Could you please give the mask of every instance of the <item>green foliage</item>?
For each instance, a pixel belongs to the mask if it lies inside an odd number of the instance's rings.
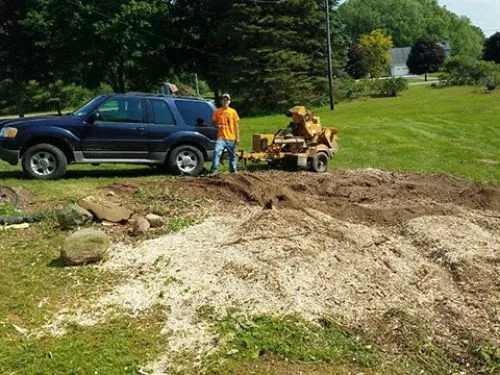
[[[487,346],[483,346],[476,349],[475,353],[479,360],[483,363],[486,368],[485,370],[490,374],[496,374],[500,369],[500,348],[489,347]]]
[[[194,222],[192,218],[186,217],[175,217],[168,222],[168,227],[173,231],[177,232],[192,225],[193,225]]]
[[[373,77],[378,77],[384,75],[387,71],[390,60],[389,50],[393,45],[391,37],[386,35],[380,30],[377,29],[368,34],[362,35],[359,40],[359,44],[363,47],[370,65],[369,73]]]
[[[498,64],[500,63],[500,32],[497,32],[485,40],[484,46],[483,59],[489,61],[493,61]]]
[[[408,88],[408,83],[406,79],[399,77],[398,78],[378,79],[365,79],[356,81],[350,78],[336,79],[334,87],[334,94],[337,101],[348,100],[371,97],[393,97],[397,95]]]
[[[11,216],[18,215],[20,212],[14,205],[9,202],[5,202],[0,200],[0,216]]]
[[[333,319],[324,319],[321,325],[310,322],[296,315],[281,317],[275,317],[262,315],[254,317],[250,320],[235,316],[229,316],[219,323],[217,332],[220,337],[221,344],[218,351],[207,358],[204,373],[215,372],[230,368],[234,363],[251,361],[266,356],[275,357],[301,363],[350,363],[354,361],[361,366],[372,366],[376,364],[378,356],[374,350],[358,341],[357,337],[345,330]]]
[[[407,64],[411,73],[420,75],[434,72],[442,65],[445,59],[444,49],[434,41],[427,39],[419,38],[412,47],[408,59]]]
[[[367,76],[370,71],[370,62],[365,52],[363,47],[359,44],[353,44],[350,48],[348,54],[348,58],[347,73],[352,77],[356,79],[363,78]]]
[[[440,76],[440,81],[446,85],[483,85],[491,90],[500,85],[500,66],[491,61],[480,61],[470,57],[464,56],[457,56],[446,61],[444,65],[444,74]]]
[[[279,110],[299,103],[306,104],[316,101],[326,90],[326,59],[324,41],[324,11],[318,8],[319,0],[285,0],[273,3],[220,0],[212,2],[179,0],[175,2],[174,9],[179,33],[185,41],[200,50],[184,50],[183,58],[188,64],[194,66],[188,70],[198,71],[213,90],[216,97],[226,90],[232,94],[234,105],[241,114],[262,113]],[[347,41],[343,34],[342,26],[333,8],[332,11],[332,47],[335,52],[333,60],[334,74],[340,74],[346,62]]]
[[[63,108],[74,108],[82,104],[93,96],[96,93],[84,87],[73,84],[66,84],[60,80],[46,86],[42,86],[39,82],[32,80],[26,83],[25,94],[25,107],[28,112],[39,112],[54,111],[56,107],[56,101],[60,101]],[[12,102],[7,100],[0,104],[0,114],[11,114],[16,112]],[[8,97],[8,91],[12,85],[7,81],[3,81],[6,83],[0,85],[0,96]]]
[[[388,97],[396,97],[400,93],[408,88],[408,82],[404,78],[398,77],[397,78],[391,77],[393,78],[385,79],[380,81],[380,92],[381,96]]]
[[[470,20],[465,17],[459,17],[445,8],[440,6],[437,0],[387,0],[383,1],[373,0],[348,0],[339,7],[340,14],[347,26],[347,31],[353,40],[357,40],[361,35],[366,34],[375,29],[382,29],[386,35],[391,36],[396,47],[406,47],[411,45],[420,37],[439,41],[450,40],[451,44],[451,51],[452,55],[461,54],[477,57],[481,54],[482,45],[484,36],[481,30],[471,24]]]

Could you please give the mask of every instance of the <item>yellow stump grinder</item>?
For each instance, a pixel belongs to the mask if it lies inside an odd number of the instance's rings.
[[[292,119],[287,128],[278,130],[275,134],[253,134],[252,152],[248,153],[243,150],[239,150],[237,156],[246,163],[247,161],[256,162],[266,161],[273,167],[303,167],[319,173],[326,172],[328,168],[328,161],[337,151],[336,135],[338,131],[336,128],[326,128],[321,126],[320,118],[313,115],[311,111],[302,106],[296,106],[287,111],[287,116],[291,117]]]

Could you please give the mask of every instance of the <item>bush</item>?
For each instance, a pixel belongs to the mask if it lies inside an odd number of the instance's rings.
[[[402,91],[408,88],[408,82],[403,78],[399,77],[397,78],[391,78],[382,80],[380,79],[365,79],[356,81],[350,78],[343,78],[335,81],[334,90],[335,97],[337,101],[357,99],[365,97],[395,97]]]
[[[490,90],[491,90],[500,85],[500,66],[490,61],[482,61],[466,56],[457,56],[449,59],[444,65],[444,73],[438,77],[442,83],[446,85],[483,85]]]
[[[408,81],[403,78],[399,77],[395,78],[394,77],[380,81],[379,94],[384,97],[395,97],[401,92],[408,89]]]

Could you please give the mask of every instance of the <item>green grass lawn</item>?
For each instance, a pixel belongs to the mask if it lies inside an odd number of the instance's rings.
[[[314,114],[320,116],[323,126],[333,126],[339,129],[339,152],[331,162],[329,167],[358,168],[370,167],[403,171],[443,172],[461,176],[471,180],[493,183],[500,183],[500,90],[490,94],[485,94],[479,89],[471,87],[453,87],[438,89],[423,85],[411,87],[398,98],[382,98],[337,104],[333,113],[327,108],[315,108]],[[278,128],[286,126],[288,119],[281,115],[242,119],[242,146],[248,149],[252,146],[250,134],[258,132],[273,132]]]
[[[500,90],[485,95],[481,89],[467,86],[437,89],[424,85],[413,86],[396,98],[384,98],[338,103],[333,113],[326,107],[314,109],[314,113],[321,117],[322,125],[338,127],[340,151],[331,162],[330,167],[357,168],[372,167],[376,168],[435,173],[445,172],[475,181],[500,183]],[[252,133],[274,132],[287,126],[289,119],[281,114],[243,119],[241,123],[241,147],[250,150]],[[91,171],[90,175],[97,178],[118,177],[122,169],[128,177],[133,177],[133,170],[137,171],[137,177],[144,173],[151,175],[150,168],[104,165],[98,168],[90,166],[71,166],[69,177],[85,177],[86,171]],[[9,184],[19,184],[19,167],[12,167],[0,160],[0,178]],[[37,183],[22,181],[28,185]],[[85,184],[85,178],[78,178]]]

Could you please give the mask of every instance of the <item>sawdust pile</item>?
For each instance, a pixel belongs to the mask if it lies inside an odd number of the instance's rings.
[[[82,319],[100,321],[117,308],[131,314],[138,314],[161,305],[165,311],[165,333],[169,335],[171,354],[186,349],[203,354],[213,350],[214,340],[207,328],[207,318],[222,317],[230,307],[249,313],[287,314],[298,312],[311,319],[333,314],[352,327],[367,327],[392,309],[400,309],[418,317],[435,332],[436,337],[447,342],[459,341],[461,332],[470,332],[500,346],[500,187],[466,183],[453,177],[408,175],[369,169],[358,171],[337,171],[324,175],[278,172],[177,180],[168,186],[179,194],[209,197],[215,204],[212,217],[202,223],[180,232],[144,242],[135,248],[119,244],[112,247],[108,260],[99,267],[128,275],[128,280],[93,304],[95,313]],[[152,367],[159,369],[166,367],[168,355]],[[54,327],[64,323],[64,319],[55,319]]]

